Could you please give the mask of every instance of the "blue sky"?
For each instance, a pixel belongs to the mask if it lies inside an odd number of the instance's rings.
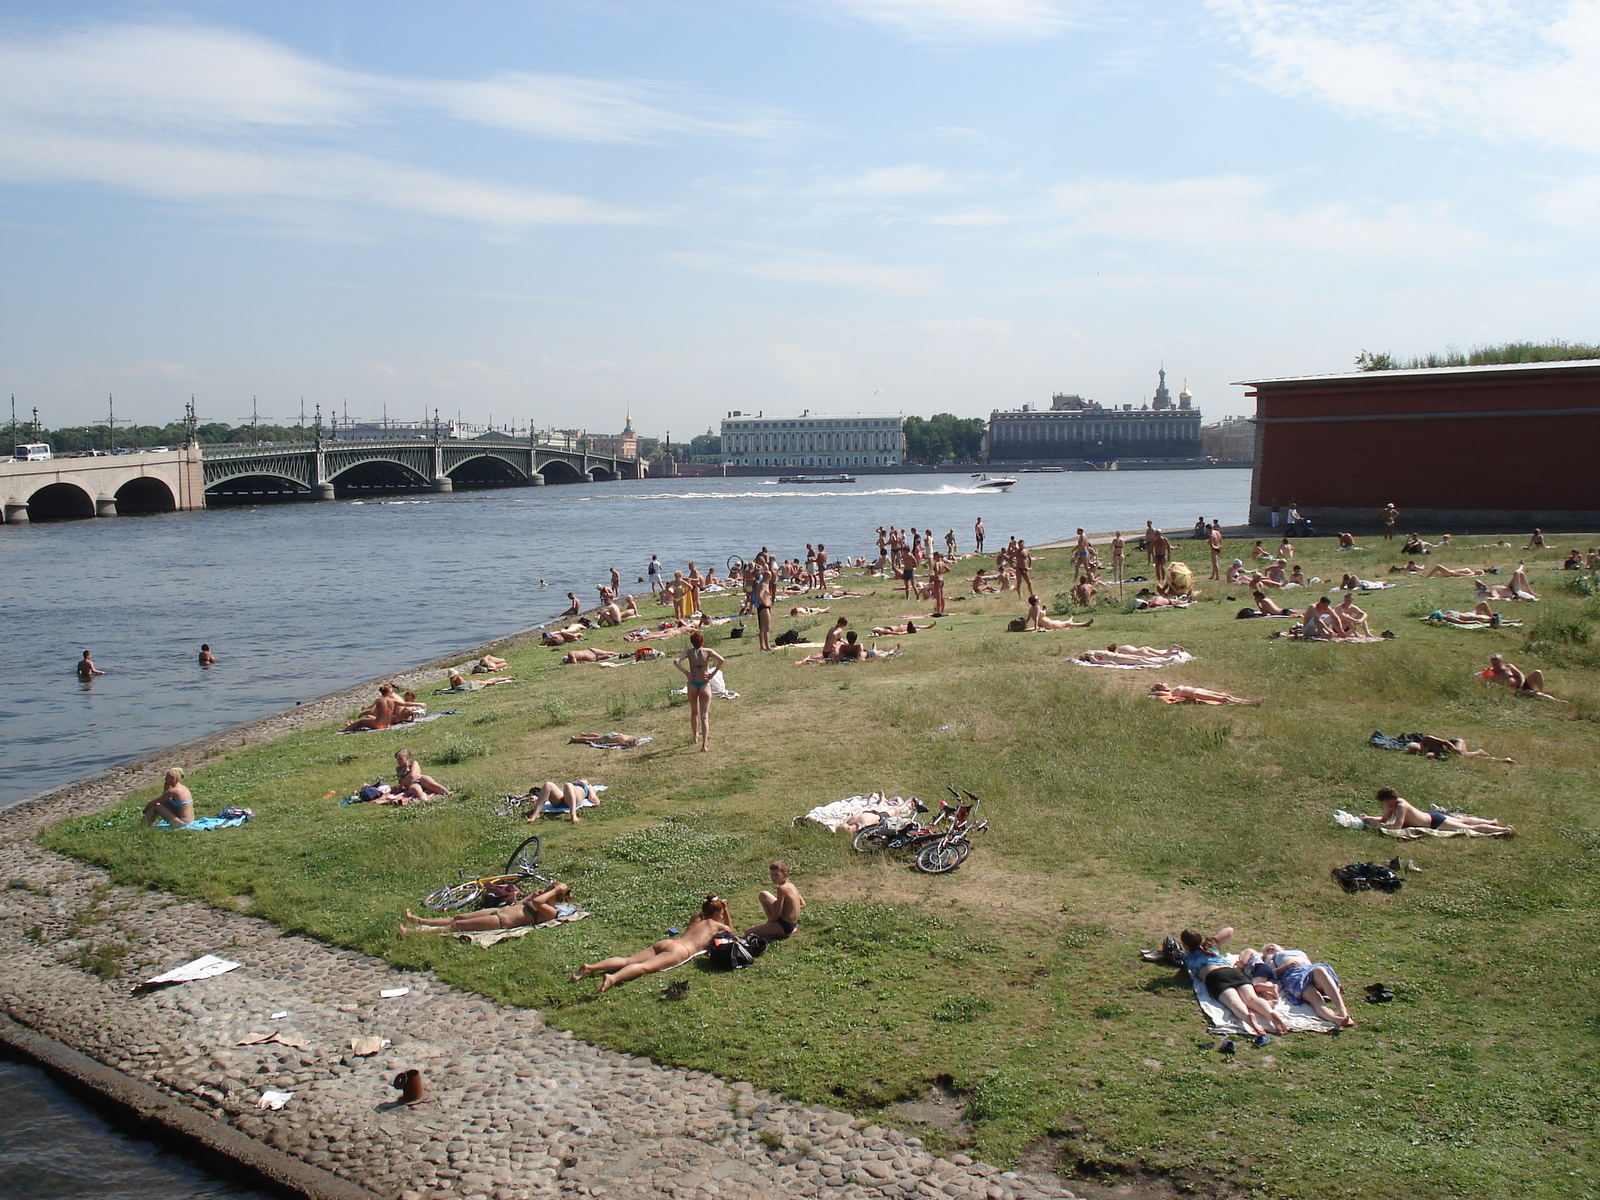
[[[1210,416],[1247,411],[1237,379],[1346,369],[1361,348],[1409,353],[1517,338],[1598,339],[1595,243],[1600,187],[1600,3],[1250,0],[1148,4],[1018,0],[585,0],[573,3],[12,3],[0,19],[0,388],[52,426],[96,419],[115,392],[119,417],[171,420],[193,392],[203,418],[291,417],[317,403],[366,417],[444,415],[615,430],[629,405],[642,432],[701,433],[731,410],[988,414],[1069,390],[1113,404],[1148,399],[1162,362]]]

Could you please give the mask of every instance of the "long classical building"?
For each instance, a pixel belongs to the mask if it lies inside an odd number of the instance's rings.
[[[1296,503],[1308,517],[1327,528],[1375,524],[1382,505],[1397,504],[1403,524],[1492,528],[1565,525],[1592,528],[1600,521],[1600,491],[1594,467],[1595,448],[1600,446],[1600,360],[1564,361],[1348,373],[1244,381],[1257,406],[1255,467],[1250,520],[1265,525],[1273,509]]]
[[[903,414],[812,415],[809,410],[797,416],[767,416],[733,411],[721,422],[721,448],[724,462],[732,465],[763,466],[854,467],[899,465],[904,456]]]
[[[1136,409],[1132,404],[1106,407],[1077,395],[1054,394],[1050,410],[1035,410],[1029,405],[1016,412],[993,411],[989,422],[988,455],[991,462],[1107,461],[1117,459],[1179,459],[1201,457],[1201,412],[1192,406],[1192,394],[1185,388],[1174,401],[1166,387],[1164,368],[1152,402]]]

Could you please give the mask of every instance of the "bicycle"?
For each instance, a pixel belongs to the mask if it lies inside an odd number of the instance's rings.
[[[940,824],[955,811],[948,803],[941,801],[939,815],[927,825],[919,825],[916,814],[928,813],[930,809],[913,796],[910,801],[915,815],[893,815],[883,810],[872,810],[880,817],[877,823],[858,829],[852,840],[852,849],[864,853],[880,850],[896,850],[908,848],[920,840],[939,836]]]
[[[433,891],[422,900],[423,905],[437,912],[444,912],[462,909],[479,902],[492,886],[519,883],[525,880],[532,880],[549,885],[556,881],[536,872],[540,850],[540,838],[536,835],[526,839],[516,847],[508,859],[504,873],[459,881]],[[465,877],[464,867],[459,873]]]
[[[732,579],[738,579],[743,573],[747,565],[746,561],[739,556],[735,554],[729,556],[726,562],[726,577]]]
[[[958,805],[953,811],[950,825],[934,840],[927,842],[916,853],[915,864],[918,870],[930,874],[946,873],[959,867],[971,853],[970,835],[987,831],[989,822],[985,819],[974,824],[972,817],[981,802],[980,798],[963,788],[965,799],[951,786],[950,792],[957,797]],[[949,808],[948,804],[942,803],[942,810]]]

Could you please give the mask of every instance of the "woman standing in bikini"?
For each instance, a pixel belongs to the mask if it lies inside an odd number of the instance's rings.
[[[703,633],[696,631],[690,634],[690,645],[674,662],[687,678],[692,742],[698,738],[702,752],[708,751],[709,723],[709,682],[726,660],[716,652],[705,648]]]
[[[615,985],[646,974],[658,972],[679,965],[708,947],[714,935],[720,932],[732,932],[726,901],[714,895],[707,895],[700,910],[680,935],[659,941],[627,958],[613,957],[594,964],[585,964],[569,977],[572,983],[596,973],[603,973],[601,995]]]

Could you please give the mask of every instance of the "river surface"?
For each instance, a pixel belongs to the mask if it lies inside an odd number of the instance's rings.
[[[729,554],[751,555],[765,544],[779,557],[804,556],[806,542],[824,542],[833,558],[871,553],[878,524],[956,531],[960,549],[970,549],[974,519],[984,518],[991,551],[1013,534],[1035,544],[1089,531],[1190,526],[1197,515],[1237,524],[1246,514],[1249,472],[1240,469],[1024,475],[1011,493],[977,492],[963,476],[863,476],[859,484],[805,487],[747,478],[615,482],[316,503],[286,503],[154,516],[0,526],[0,725],[0,807],[181,741],[307,701],[343,686],[537,625],[561,611],[571,590],[590,608],[613,563],[634,591],[652,552],[671,570],[694,560],[723,570]],[[82,684],[73,667],[85,648],[105,674]],[[201,643],[210,643],[219,663],[203,670],[196,657]]]
[[[36,1067],[0,1060],[0,1188],[0,1200],[266,1200],[265,1193],[215,1178],[190,1161],[123,1134],[93,1110],[81,1104]]]
[[[0,527],[0,671],[9,684],[0,697],[0,807],[178,742],[291,706],[352,683],[532,627],[559,612],[570,589],[590,608],[613,563],[635,591],[652,552],[672,571],[693,559],[722,570],[730,553],[748,557],[765,544],[779,557],[803,556],[806,542],[825,542],[834,558],[871,553],[878,524],[956,531],[960,549],[970,549],[974,519],[984,518],[991,550],[1014,534],[1036,544],[1090,531],[1188,526],[1200,515],[1230,524],[1246,519],[1249,471],[1190,471],[1025,475],[1009,495],[975,491],[957,476],[862,477],[857,485],[803,487],[750,479],[636,481],[224,509],[204,512]],[[122,1136],[30,1068],[0,1063],[0,1198],[253,1196],[149,1145]],[[107,674],[81,684],[73,666],[84,648]],[[211,644],[219,663],[202,670],[195,656],[202,641]]]

